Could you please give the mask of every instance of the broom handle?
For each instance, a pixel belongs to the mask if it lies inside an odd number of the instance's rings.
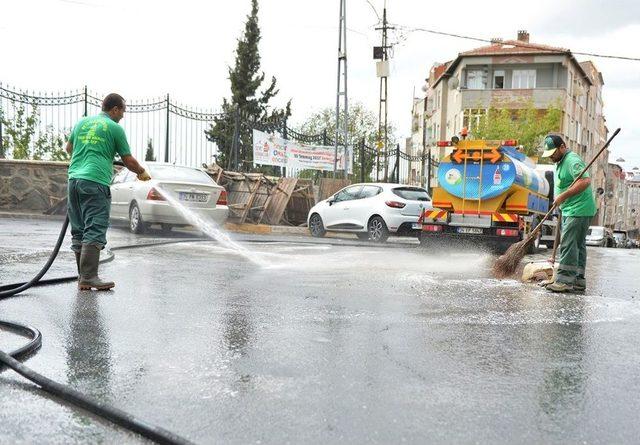
[[[592,165],[596,160],[602,153],[610,144],[613,139],[617,136],[621,129],[617,128],[608,140],[593,158],[586,166],[581,173],[577,176],[569,187],[570,189],[577,182]],[[537,235],[537,234],[541,229],[544,222],[551,216],[552,212],[556,209],[557,205],[554,203],[546,214],[534,229],[527,237],[529,239]]]

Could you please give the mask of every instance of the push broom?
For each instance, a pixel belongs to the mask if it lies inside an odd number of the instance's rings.
[[[511,245],[505,253],[496,260],[492,269],[494,277],[501,279],[509,277],[513,275],[517,269],[520,262],[525,255],[529,244],[533,241],[540,231],[544,223],[553,213],[557,206],[554,204],[534,229],[523,240]],[[619,127],[578,176],[573,181],[569,188],[570,188],[578,181],[610,144],[620,131]]]

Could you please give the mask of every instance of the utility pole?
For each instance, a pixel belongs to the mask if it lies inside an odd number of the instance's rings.
[[[346,15],[346,0],[340,0],[338,61],[337,80],[336,109],[336,131],[334,157],[334,164],[333,177],[336,179],[338,154],[338,147],[341,134],[342,136],[342,142],[344,146],[342,167],[344,170],[344,176],[346,178],[348,161],[347,159],[348,151],[348,106],[347,83],[347,38]],[[343,114],[343,121],[341,128],[340,115],[341,107]]]
[[[382,26],[374,29],[382,31],[382,38],[381,47],[374,47],[374,58],[380,60],[377,64],[377,74],[380,79],[379,116],[378,142],[382,142],[385,151],[384,162],[384,180],[388,181],[388,100],[389,52],[390,47],[388,43],[387,31],[396,28],[388,26],[387,15],[386,0],[385,0],[383,12]]]

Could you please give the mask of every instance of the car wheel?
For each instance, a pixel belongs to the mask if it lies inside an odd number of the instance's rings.
[[[540,250],[541,242],[540,240],[541,236],[540,232],[539,232],[532,242],[529,243],[527,247],[527,254],[535,254],[539,252]]]
[[[320,238],[325,236],[326,232],[323,224],[322,219],[319,214],[313,214],[310,219],[309,224],[309,229],[312,236]]]
[[[140,210],[137,204],[134,202],[131,206],[129,212],[129,228],[131,232],[137,234],[143,234],[146,230],[146,225],[143,220]]]
[[[170,224],[161,224],[161,232],[163,235],[167,235],[171,234],[172,228],[173,226]]]
[[[389,236],[389,232],[385,222],[380,216],[374,216],[369,220],[368,227],[368,234],[371,241],[378,243],[385,243]]]
[[[359,240],[365,241],[369,240],[369,233],[367,232],[363,233],[356,233],[357,236]]]

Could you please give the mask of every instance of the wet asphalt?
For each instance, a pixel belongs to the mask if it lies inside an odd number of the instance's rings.
[[[18,297],[0,301],[0,318],[34,325],[43,333],[43,348],[25,363],[34,370],[199,443],[636,443],[640,433],[640,310],[638,286],[640,250],[589,248],[588,291],[580,295],[552,295],[535,286],[490,278],[491,257],[483,252],[424,251],[412,243],[394,243],[382,248],[354,240],[313,240],[303,237],[233,236],[249,253],[249,259],[210,241],[204,243],[185,233],[183,243],[115,251],[115,260],[100,267],[103,276],[117,282],[114,292],[77,292],[74,282],[32,289]],[[10,370],[0,374],[0,443],[145,443],[140,438],[47,396]],[[56,237],[60,222],[0,219],[0,283],[24,281],[39,269]],[[120,229],[110,229],[110,246],[158,242],[160,233],[138,238]],[[75,266],[67,244],[48,276],[73,274]],[[0,330],[0,349],[7,351],[21,345],[24,339]]]

